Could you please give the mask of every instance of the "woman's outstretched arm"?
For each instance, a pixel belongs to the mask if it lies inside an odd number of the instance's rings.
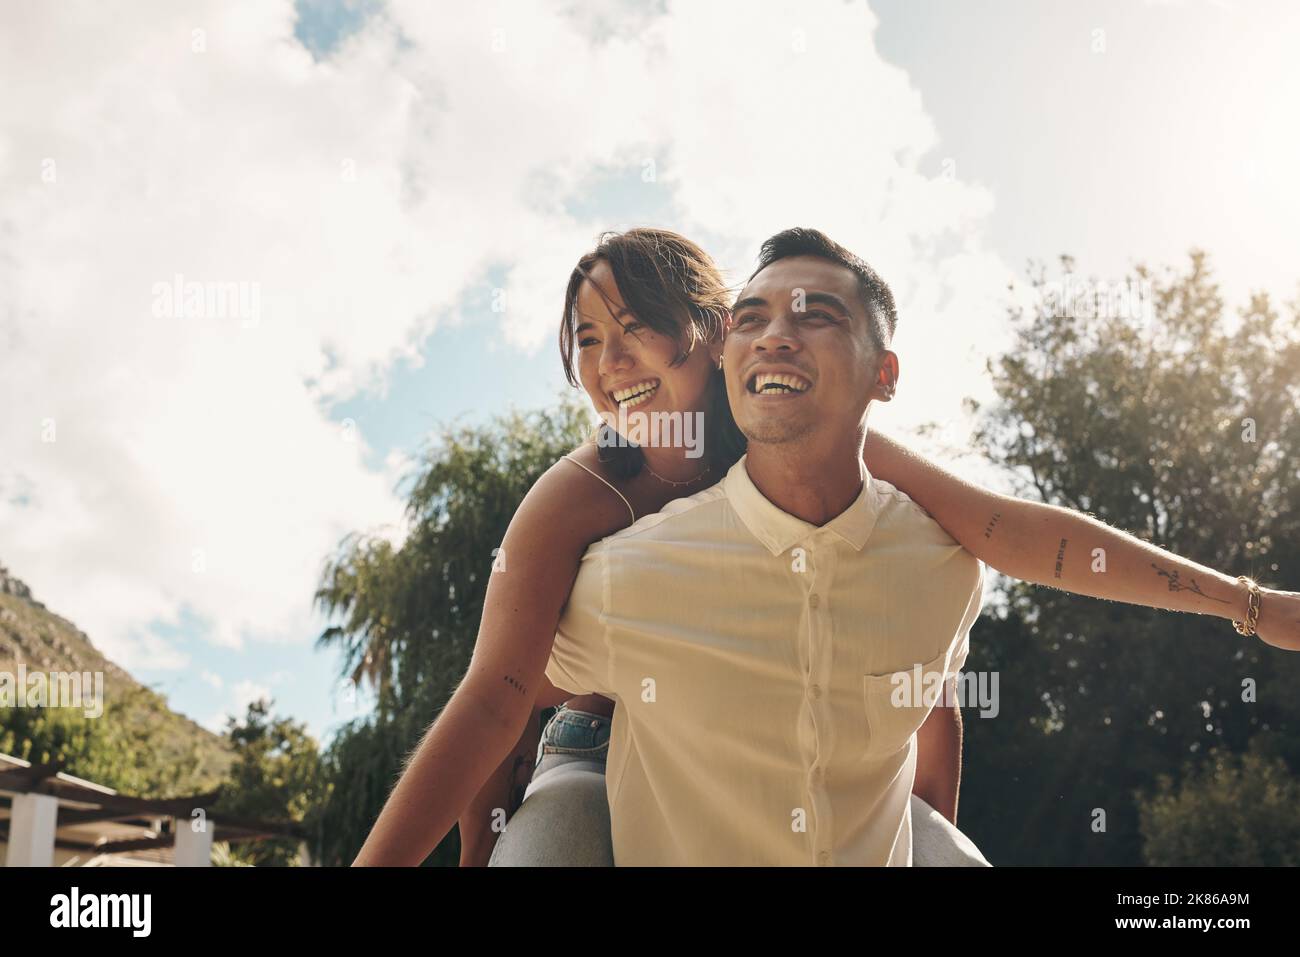
[[[1169,610],[1213,615],[1230,620],[1246,619],[1248,593],[1236,578],[1179,557],[1076,511],[996,493],[965,481],[878,432],[869,431],[863,456],[870,473],[901,490],[931,515],[959,543],[987,565],[1010,577],[1083,595]],[[1280,648],[1300,651],[1300,594],[1263,588],[1257,631],[1261,639]]]
[[[624,508],[611,493],[607,499],[573,483],[596,482],[571,466],[558,462],[529,492],[511,522],[503,543],[504,569],[490,575],[478,638],[466,676],[413,754],[353,865],[419,865],[445,836],[521,736],[539,692],[562,609],[575,580],[580,559],[588,545],[625,520]]]

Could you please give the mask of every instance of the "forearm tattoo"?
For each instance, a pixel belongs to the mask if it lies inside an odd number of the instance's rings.
[[[988,523],[984,532],[984,537],[987,539],[991,538],[992,533],[994,530],[1000,519],[1000,512],[994,513]]]
[[[1228,600],[1215,598],[1205,593],[1193,577],[1189,576],[1186,583],[1181,578],[1180,573],[1176,570],[1171,572],[1160,568],[1155,562],[1150,563],[1159,575],[1167,579],[1168,591],[1175,592],[1187,590],[1218,603],[1231,604]]]
[[[506,675],[504,679],[514,690],[522,694],[527,692],[526,687],[512,676]]]
[[[1067,539],[1063,538],[1060,542],[1056,559],[1055,570],[1055,578],[1059,579],[1062,577],[1063,561],[1066,548],[1068,543]]]

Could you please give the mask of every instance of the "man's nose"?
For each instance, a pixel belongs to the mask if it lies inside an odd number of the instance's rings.
[[[779,351],[792,352],[799,351],[802,347],[795,318],[790,315],[774,316],[767,324],[762,334],[754,340],[753,346],[756,351]]]

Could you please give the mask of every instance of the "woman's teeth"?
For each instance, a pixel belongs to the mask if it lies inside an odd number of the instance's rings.
[[[653,381],[646,381],[611,393],[620,408],[629,409],[639,405],[646,401],[657,391],[658,383]]]
[[[759,394],[766,393],[800,393],[805,391],[811,386],[808,381],[797,375],[783,374],[760,373],[753,379],[752,391]]]

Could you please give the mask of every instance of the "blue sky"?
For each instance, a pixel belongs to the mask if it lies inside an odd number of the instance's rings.
[[[905,438],[920,422],[938,421],[961,446],[963,395],[988,396],[981,362],[1007,341],[1001,303],[1026,261],[1072,253],[1085,273],[1117,280],[1134,260],[1176,264],[1193,245],[1209,249],[1232,299],[1263,287],[1286,299],[1297,287],[1300,150],[1287,109],[1300,97],[1295,61],[1300,15],[1287,3],[957,2],[773,6],[660,5],[631,17],[619,0],[553,16],[536,6],[485,5],[470,28],[417,4],[301,0],[295,5],[214,5],[169,25],[164,14],[86,28],[84,41],[33,14],[12,35],[10,122],[28,137],[0,143],[0,174],[25,246],[17,281],[23,325],[7,368],[16,466],[0,466],[0,559],[173,707],[210,726],[261,693],[321,736],[367,707],[337,694],[335,655],[312,650],[321,622],[310,614],[310,585],[328,548],[346,531],[397,522],[400,466],[439,425],[547,405],[565,388],[553,339],[567,266],[601,228],[662,224],[698,238],[739,278],[764,235],[797,217],[826,228],[881,267],[900,295],[901,396],[876,421]],[[142,324],[124,275],[141,284],[174,274],[264,278],[268,320],[255,331]],[[58,447],[34,445],[32,422],[60,419]],[[60,162],[58,183],[17,177],[50,157]],[[21,348],[65,363],[40,379]],[[83,248],[68,237],[100,227],[115,239]],[[117,60],[90,44],[96,31],[113,32]],[[996,481],[979,462],[947,457],[971,476]],[[347,422],[363,441],[343,449],[336,437]],[[506,315],[491,311],[494,290],[510,292]],[[206,578],[184,568],[201,549]],[[46,43],[46,60],[19,58]],[[129,212],[142,194],[150,215]]]

